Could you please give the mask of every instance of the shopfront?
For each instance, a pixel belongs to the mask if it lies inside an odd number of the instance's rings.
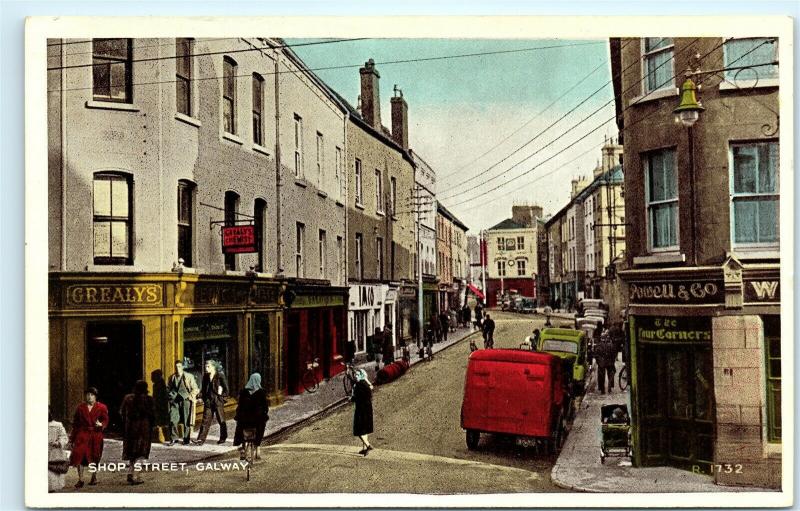
[[[762,264],[744,265],[733,258],[718,267],[625,270],[619,273],[628,285],[629,300],[628,333],[631,352],[631,397],[633,428],[634,464],[638,466],[668,465],[711,475],[718,484],[780,488],[781,461],[780,280],[778,266]],[[730,465],[732,470],[717,470]]]
[[[383,330],[387,323],[387,319],[391,322],[393,315],[394,301],[390,306],[387,313],[386,298],[390,286],[383,284],[360,284],[349,286],[349,299],[348,318],[350,337],[356,343],[356,354],[367,353],[367,337],[373,335],[376,328]]]

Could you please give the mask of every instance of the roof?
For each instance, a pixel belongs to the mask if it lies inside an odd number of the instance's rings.
[[[441,202],[437,202],[437,211],[450,220],[456,225],[461,228],[466,232],[469,228],[464,224],[447,209]]]
[[[501,230],[522,229],[529,228],[524,225],[517,222],[510,218],[504,220],[492,227],[486,230]]]

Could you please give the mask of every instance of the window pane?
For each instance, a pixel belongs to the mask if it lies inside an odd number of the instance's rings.
[[[676,236],[677,208],[677,204],[663,204],[661,205],[652,206],[653,224],[653,244],[654,248],[660,248],[673,246],[677,244]]]
[[[646,58],[647,86],[647,91],[657,90],[672,85],[673,81],[673,66],[672,59],[673,53],[670,49],[665,51],[655,54]]]
[[[94,257],[111,257],[110,247],[111,229],[110,222],[100,222],[94,221]]]
[[[664,171],[663,166],[664,165],[662,153],[654,153],[650,158],[649,178],[650,186],[650,201],[658,201],[663,200],[667,197]]]
[[[178,257],[184,259],[184,265],[191,267],[192,263],[191,252],[191,228],[183,225],[178,225]]]
[[[757,170],[756,166],[757,156],[757,150],[755,145],[748,146],[734,146],[733,150],[734,180],[734,193],[756,193],[756,176]]]
[[[93,39],[93,51],[95,55],[99,55],[121,59],[127,59],[128,53],[128,49],[129,39]]]
[[[753,80],[778,77],[778,65],[762,65],[777,60],[777,42],[764,38],[755,38],[753,39],[736,39],[725,42],[725,67],[756,66],[748,69],[732,69],[725,72],[726,79]]]
[[[191,224],[191,216],[192,204],[191,197],[192,193],[190,187],[186,185],[179,186],[178,208],[179,222]]]
[[[673,150],[663,151],[664,186],[665,199],[673,199],[678,197],[677,175],[675,161],[675,151]]]
[[[128,192],[128,185],[127,181],[116,179],[111,181],[112,207],[111,216],[129,217]]]
[[[757,201],[741,200],[734,201],[734,231],[735,242],[740,243],[753,243],[757,242],[757,220],[758,210]]]
[[[128,227],[126,222],[111,222],[111,247],[112,257],[128,257]]]
[[[223,84],[224,89],[223,91],[223,95],[233,99],[235,89],[234,85],[235,81],[235,66],[229,61],[225,59],[223,73],[224,71]]]
[[[231,98],[224,98],[223,102],[224,110],[223,114],[224,116],[224,130],[229,133],[234,133],[233,110],[233,106]]]
[[[779,221],[778,200],[762,200],[758,202],[758,229],[759,237],[758,242],[768,243],[778,241],[779,229]]]
[[[114,99],[125,100],[127,96],[127,72],[125,63],[113,63],[110,67],[111,76],[110,79],[110,97]]]
[[[178,112],[187,115],[191,115],[190,100],[190,83],[187,79],[180,77],[176,77],[176,108]]]
[[[645,38],[645,51],[648,52],[669,46],[672,44],[672,38]]]
[[[191,78],[191,39],[180,39],[176,39],[176,73],[182,77]]]
[[[779,188],[778,181],[778,143],[758,144],[759,164],[759,180],[758,191],[761,193],[777,193]]]
[[[109,97],[110,83],[110,71],[108,62],[102,59],[94,59],[93,64],[93,95],[96,97]]]
[[[252,108],[254,112],[262,112],[262,102],[263,98],[262,85],[262,81],[259,77],[255,76],[253,77],[252,98]]]
[[[111,181],[107,179],[99,179],[94,181],[94,200],[93,198],[94,206],[94,215],[98,215],[107,216],[111,214]]]
[[[260,114],[254,112],[253,117],[253,140],[256,144],[263,145],[262,129],[261,127],[262,123]]]

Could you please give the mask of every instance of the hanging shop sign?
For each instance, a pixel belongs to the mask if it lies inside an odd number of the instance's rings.
[[[676,304],[685,305],[696,304],[716,304],[724,302],[724,289],[722,281],[710,280],[684,280],[680,281],[666,281],[630,282],[630,304]]]
[[[249,225],[222,226],[222,245],[223,253],[227,254],[246,253],[253,253],[258,252],[257,239],[255,231],[255,225]]]
[[[706,343],[712,340],[711,317],[681,317],[635,316],[633,324],[637,342],[650,343]]]

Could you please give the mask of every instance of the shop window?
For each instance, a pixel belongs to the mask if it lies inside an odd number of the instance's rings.
[[[93,184],[93,248],[95,264],[132,264],[132,253],[131,249],[132,229],[131,203],[132,199],[132,182],[129,175],[113,173],[95,173]]]
[[[226,56],[223,60],[223,107],[224,131],[231,134],[236,134],[236,81],[237,63],[231,58]]]
[[[132,39],[92,39],[93,99],[100,101],[107,101],[125,103],[132,103]]]
[[[664,88],[674,87],[673,55],[674,49],[672,38],[656,38],[643,38],[643,55],[644,81],[645,93],[647,93]]]
[[[780,443],[782,439],[781,394],[781,357],[780,334],[780,316],[762,316],[764,327],[764,335],[766,362],[767,394],[767,436],[769,442]]]
[[[779,238],[779,189],[778,142],[762,142],[764,143],[736,144],[731,146],[731,220],[733,243],[738,246],[758,245],[756,246],[770,245],[777,246]]]
[[[189,181],[181,180],[178,185],[178,257],[183,260],[183,264],[188,267],[193,267],[193,206],[195,185]]]
[[[236,222],[239,203],[239,195],[232,191],[225,192],[224,205],[224,221],[226,226],[234,226]],[[238,261],[237,254],[227,253],[224,256],[226,270],[236,270]]]
[[[526,261],[521,259],[516,261],[517,273],[518,276],[526,276]]]
[[[648,228],[650,245],[653,250],[678,249],[678,183],[674,149],[667,149],[650,153],[645,157],[646,173],[646,205],[648,216]]]
[[[209,360],[215,360],[227,379],[230,394],[234,396],[240,386],[238,370],[236,318],[231,316],[205,317],[189,317],[184,320],[183,335],[184,369],[195,376],[198,385],[202,385],[205,363]]]
[[[177,112],[188,116],[192,116],[192,61],[193,39],[185,38],[176,38],[176,106]]]
[[[264,81],[263,77],[256,73],[253,73],[252,78],[252,128],[253,142],[260,146],[264,146],[263,123],[263,91]]]
[[[749,80],[778,79],[778,64],[771,64],[778,61],[778,41],[773,38],[736,38],[727,40],[724,45],[724,57],[725,79],[729,81],[742,80]],[[745,65],[748,69],[742,69]]]

